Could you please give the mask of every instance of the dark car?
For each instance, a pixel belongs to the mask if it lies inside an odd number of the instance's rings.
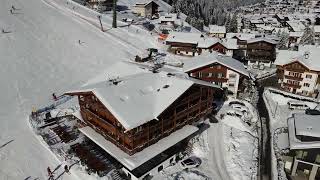
[[[309,115],[320,115],[320,111],[316,109],[306,109],[305,113]]]

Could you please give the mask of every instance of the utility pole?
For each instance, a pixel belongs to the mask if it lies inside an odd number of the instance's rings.
[[[113,22],[112,26],[113,28],[117,28],[117,11],[116,13],[117,0],[113,0]]]

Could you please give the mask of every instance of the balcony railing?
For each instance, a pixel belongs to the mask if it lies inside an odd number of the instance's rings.
[[[302,77],[298,77],[294,76],[285,75],[286,80],[287,79],[299,81],[302,81],[304,79]]]
[[[284,86],[290,87],[298,89],[302,87],[299,85],[291,84],[287,83],[283,83]]]

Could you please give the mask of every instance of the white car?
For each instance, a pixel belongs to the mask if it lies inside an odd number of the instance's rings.
[[[249,111],[249,109],[245,106],[244,106],[237,104],[233,104],[230,106],[234,109],[239,110],[242,112],[244,112],[244,113]]]
[[[189,168],[194,168],[200,166],[201,162],[201,159],[196,157],[191,157],[187,158],[183,160],[180,162],[180,166],[184,169]]]

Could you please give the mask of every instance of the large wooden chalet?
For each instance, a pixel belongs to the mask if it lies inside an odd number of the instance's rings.
[[[266,38],[261,37],[263,38],[258,38],[252,39],[247,41],[247,49],[246,60],[248,60],[248,65],[254,65],[252,64],[260,65],[262,64],[269,67],[272,65],[276,58],[276,45],[278,43],[274,41]]]
[[[66,93],[69,95],[78,96],[80,108],[80,112],[83,119],[83,124],[91,127],[104,137],[130,156],[155,143],[186,125],[196,121],[210,113],[212,109],[212,103],[216,87],[212,84],[183,78],[176,77],[169,73],[144,70],[145,72],[108,81],[104,81],[91,85],[83,89]],[[141,68],[136,71],[142,71]]]

